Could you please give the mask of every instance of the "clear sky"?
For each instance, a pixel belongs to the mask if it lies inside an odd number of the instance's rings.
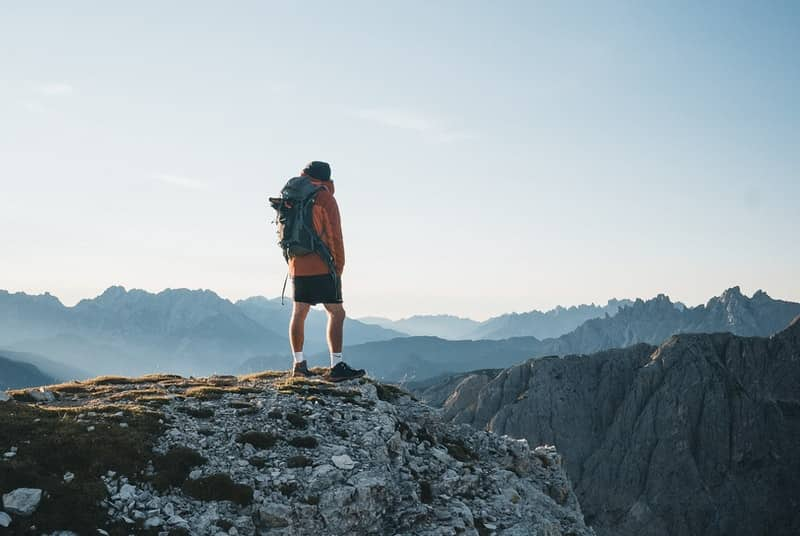
[[[209,288],[228,298],[279,294],[285,272],[265,200],[312,158],[331,162],[342,214],[348,261],[344,278],[346,305],[351,316],[448,312],[475,317],[622,297],[651,297],[661,291],[693,305],[737,283],[748,293],[760,287],[776,297],[800,300],[800,176],[800,2],[467,2],[307,2],[5,2],[0,5],[0,289],[55,293],[68,305],[116,284],[156,291],[169,287]]]

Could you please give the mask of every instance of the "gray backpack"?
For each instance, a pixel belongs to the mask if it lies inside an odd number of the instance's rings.
[[[333,257],[328,247],[320,238],[313,225],[313,209],[318,193],[324,187],[313,184],[308,177],[302,176],[290,179],[281,191],[281,197],[268,199],[276,214],[274,222],[277,227],[278,243],[281,248],[286,261],[293,257],[302,256],[314,253],[318,254],[327,265],[332,276],[337,277]]]

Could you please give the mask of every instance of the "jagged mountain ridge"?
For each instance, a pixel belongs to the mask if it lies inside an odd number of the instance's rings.
[[[108,289],[96,298],[83,300],[72,307],[66,307],[50,295],[33,297],[20,293],[0,293],[0,316],[3,320],[0,335],[3,345],[16,350],[35,352],[82,368],[92,373],[144,372],[150,370],[166,370],[185,371],[218,370],[222,355],[248,357],[267,347],[277,348],[284,341],[283,337],[265,329],[243,313],[231,303],[210,291],[165,290],[157,294],[115,286]]]
[[[704,535],[797,534],[800,529],[800,487],[791,476],[800,472],[800,348],[800,318],[771,338],[740,337],[728,333],[675,335],[658,348],[644,344],[587,355],[532,360],[500,372],[468,374],[457,381],[444,405],[446,418],[515,437],[523,437],[533,444],[552,443],[565,455],[567,471],[574,483],[589,524],[601,535],[685,536]],[[443,398],[445,385],[434,395]]]
[[[631,305],[634,301],[610,299],[605,306],[599,306],[592,303],[566,307],[559,306],[547,311],[534,310],[521,313],[509,313],[490,318],[481,322],[467,318],[444,314],[434,315],[416,315],[398,320],[393,320],[381,317],[364,317],[360,319],[364,322],[400,331],[413,336],[432,336],[450,340],[498,340],[516,337],[535,337],[540,339],[556,337],[571,331],[587,320],[608,315],[615,315],[620,307]]]
[[[796,316],[800,314],[800,303],[772,299],[764,291],[758,291],[750,298],[743,295],[739,287],[732,287],[703,305],[692,307],[679,307],[663,294],[648,300],[637,299],[631,306],[622,307],[616,315],[588,320],[571,332],[560,337],[542,340],[532,337],[514,338],[498,341],[451,341],[428,337],[414,337],[393,341],[382,341],[348,347],[345,352],[356,365],[366,368],[378,377],[396,380],[421,380],[449,372],[457,373],[490,367],[503,368],[533,357],[588,353],[640,343],[658,344],[676,333],[729,332],[740,335],[768,336],[785,327]]]
[[[486,320],[474,329],[466,333],[463,338],[472,339],[504,339],[514,337],[532,336],[539,339],[554,338],[570,332],[586,321],[590,319],[616,315],[620,308],[634,304],[631,300],[609,299],[606,305],[584,304],[567,307],[559,306],[545,312],[535,310],[522,313],[512,313],[503,315]]]

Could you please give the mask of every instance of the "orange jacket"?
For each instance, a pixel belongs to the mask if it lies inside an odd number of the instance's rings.
[[[335,190],[333,181],[321,181],[312,178],[312,183],[324,188],[317,194],[312,213],[314,227],[320,237],[329,249],[333,257],[336,270],[338,275],[342,274],[345,263],[345,255],[340,216],[338,205],[334,197]],[[329,269],[327,265],[319,255],[314,253],[307,255],[289,258],[289,277],[329,274]]]

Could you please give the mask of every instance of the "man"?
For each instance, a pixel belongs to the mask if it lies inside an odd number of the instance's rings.
[[[331,253],[335,275],[331,273],[331,267],[316,253],[289,258],[289,275],[292,279],[294,291],[293,298],[294,304],[289,329],[289,336],[294,358],[293,376],[312,376],[303,354],[305,320],[312,305],[322,303],[328,315],[327,332],[331,369],[326,379],[336,382],[357,378],[364,375],[366,371],[353,369],[344,362],[342,356],[344,322],[346,315],[343,305],[341,286],[341,277],[345,263],[345,255],[339,209],[334,196],[334,183],[331,179],[331,169],[327,162],[313,161],[302,170],[302,175],[309,178],[314,185],[321,187],[312,209],[314,230]]]

